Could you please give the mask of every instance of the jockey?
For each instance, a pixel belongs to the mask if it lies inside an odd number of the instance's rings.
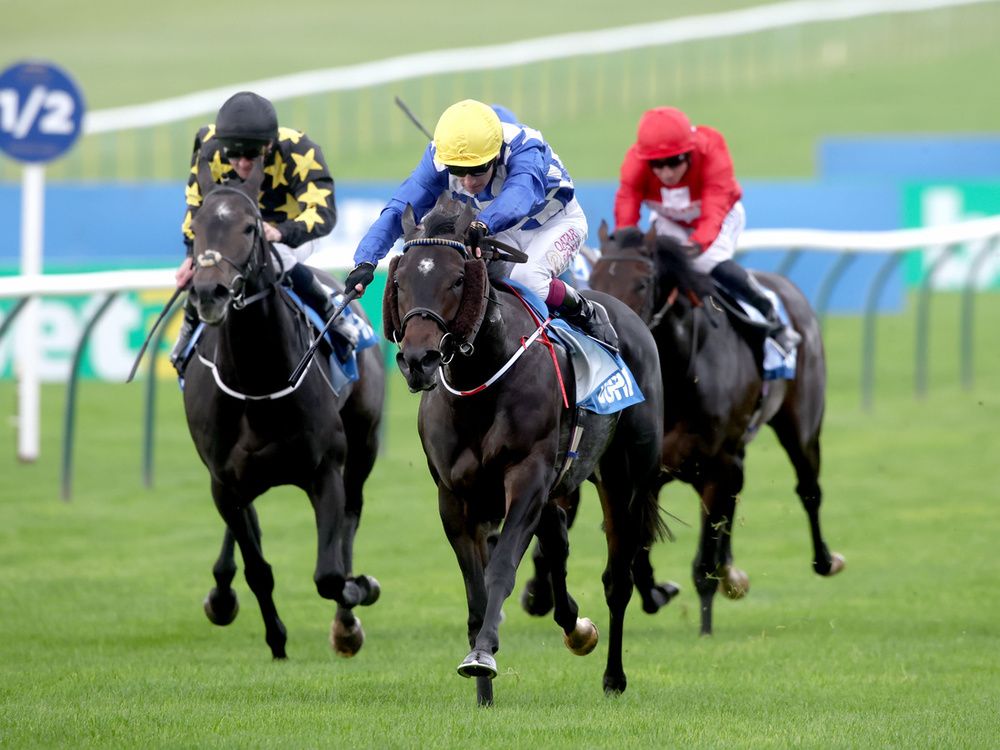
[[[418,222],[443,193],[471,205],[480,211],[465,233],[464,243],[479,257],[479,242],[488,235],[524,251],[528,257],[527,263],[515,265],[509,276],[544,300],[553,312],[591,336],[617,348],[617,335],[602,304],[587,299],[558,278],[569,266],[587,237],[588,227],[568,172],[538,131],[518,122],[507,109],[467,98],[447,108],[438,121],[433,138],[410,177],[402,183],[360,243],[354,257],[356,265],[344,285],[361,293],[372,280],[376,266],[402,234],[401,217],[408,203],[412,206]]]
[[[636,142],[626,153],[620,170],[620,183],[615,200],[615,228],[638,225],[641,204],[650,210],[652,224],[658,234],[671,236],[690,246],[695,269],[709,274],[760,311],[770,325],[769,333],[783,350],[790,351],[802,339],[796,331],[782,323],[774,306],[758,284],[733,258],[737,243],[746,221],[741,188],[735,179],[732,160],[723,136],[715,129],[705,126],[693,127],[684,112],[669,106],[645,111],[639,122]]]
[[[334,183],[320,148],[302,132],[279,126],[275,109],[270,101],[252,92],[240,92],[228,99],[219,110],[214,125],[203,126],[196,135],[186,191],[187,208],[182,227],[187,256],[176,273],[177,287],[186,288],[194,273],[192,219],[203,201],[197,177],[199,161],[207,162],[215,182],[224,184],[233,180],[245,180],[250,174],[257,158],[263,156],[264,181],[259,198],[264,234],[280,256],[293,290],[326,321],[333,315],[334,309],[330,296],[304,261],[316,251],[317,239],[329,234],[336,222]],[[176,368],[182,366],[178,361],[185,351],[198,319],[190,297],[185,306],[181,331],[170,357]],[[339,318],[332,328],[349,350],[357,342],[357,332],[349,325],[337,326],[343,318]]]

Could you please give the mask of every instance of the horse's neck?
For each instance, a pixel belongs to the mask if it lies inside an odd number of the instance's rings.
[[[509,294],[500,294],[493,289],[482,324],[473,342],[473,352],[468,357],[458,352],[445,368],[446,375],[454,387],[461,389],[473,388],[488,380],[515,354],[520,345],[521,338],[528,336],[535,330],[535,326],[517,298]]]
[[[220,327],[216,360],[220,372],[228,374],[248,388],[255,384],[267,388],[285,385],[287,378],[298,361],[298,356],[305,350],[296,337],[293,313],[281,299],[276,288],[273,293],[238,310],[231,310],[224,322]]]

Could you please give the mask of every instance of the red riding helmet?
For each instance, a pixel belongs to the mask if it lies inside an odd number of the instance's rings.
[[[636,146],[637,157],[645,161],[661,159],[692,151],[695,144],[695,131],[686,115],[680,110],[670,107],[658,107],[645,112],[641,118],[638,126]]]

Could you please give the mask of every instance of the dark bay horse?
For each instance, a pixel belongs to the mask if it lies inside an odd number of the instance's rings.
[[[317,527],[318,551],[314,579],[319,595],[337,603],[330,639],[336,653],[349,657],[361,648],[365,635],[352,607],[374,603],[380,591],[375,578],[352,574],[353,542],[362,509],[362,489],[374,463],[384,395],[384,370],[377,346],[358,353],[359,380],[335,396],[321,357],[316,357],[296,384],[288,385],[288,378],[310,343],[310,332],[301,312],[289,298],[272,264],[270,244],[264,239],[257,198],[263,174],[259,159],[247,181],[236,187],[216,187],[205,165],[198,175],[204,201],[193,221],[195,273],[190,294],[206,327],[185,373],[184,402],[190,434],[211,478],[212,496],[227,528],[221,552],[213,570],[216,585],[205,600],[205,612],[215,625],[229,625],[239,608],[231,583],[236,573],[234,543],[240,547],[248,585],[258,600],[273,658],[285,658],[286,631],[273,602],[274,578],[262,552],[261,532],[252,502],[269,488],[290,484],[305,490],[312,504]]]
[[[736,501],[743,486],[746,447],[762,424],[768,424],[775,432],[797,475],[796,491],[808,516],[813,546],[813,570],[822,576],[833,576],[844,568],[844,557],[828,550],[820,529],[820,435],[825,403],[825,357],[818,322],[803,294],[788,280],[776,274],[755,273],[760,282],[780,297],[795,329],[802,335],[794,380],[764,380],[761,373],[763,330],[741,331],[715,302],[711,277],[694,271],[685,250],[676,240],[631,228],[610,235],[603,221],[599,231],[602,252],[589,280],[592,287],[616,296],[634,309],[651,328],[659,350],[664,390],[664,434],[662,457],[668,476],[691,484],[700,496],[702,525],[698,548],[693,564],[693,579],[701,602],[701,634],[712,633],[712,601],[717,589],[731,598],[742,598],[750,588],[747,574],[734,565],[731,542]]]
[[[602,580],[611,617],[608,659],[602,683],[607,693],[620,693],[627,687],[622,662],[623,621],[633,586],[631,567],[636,551],[659,534],[662,526],[654,494],[659,471],[662,407],[659,367],[653,338],[638,317],[617,300],[598,293],[622,339],[622,354],[646,400],[614,415],[592,416],[580,455],[565,472],[569,436],[576,414],[572,377],[566,385],[568,408],[561,394],[554,359],[562,373],[570,372],[562,349],[521,343],[540,336],[540,326],[512,292],[489,282],[484,261],[470,258],[460,239],[475,215],[449,199],[442,199],[417,228],[411,208],[403,214],[405,253],[391,261],[384,303],[386,335],[399,343],[398,364],[412,392],[422,391],[417,427],[437,490],[441,520],[462,572],[467,590],[469,653],[457,669],[462,676],[476,677],[478,703],[492,704],[502,607],[514,586],[516,570],[532,538],[537,536],[553,576],[554,619],[563,632],[566,645],[577,654],[590,653],[598,639],[592,621],[579,617],[577,604],[566,590],[567,533],[565,513],[554,499],[574,489],[588,476],[596,483],[603,508],[609,556]]]

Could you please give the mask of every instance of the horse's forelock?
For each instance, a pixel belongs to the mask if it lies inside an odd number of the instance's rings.
[[[645,236],[643,232],[636,227],[625,227],[614,232],[608,237],[618,248],[625,249],[640,248],[644,245]]]

